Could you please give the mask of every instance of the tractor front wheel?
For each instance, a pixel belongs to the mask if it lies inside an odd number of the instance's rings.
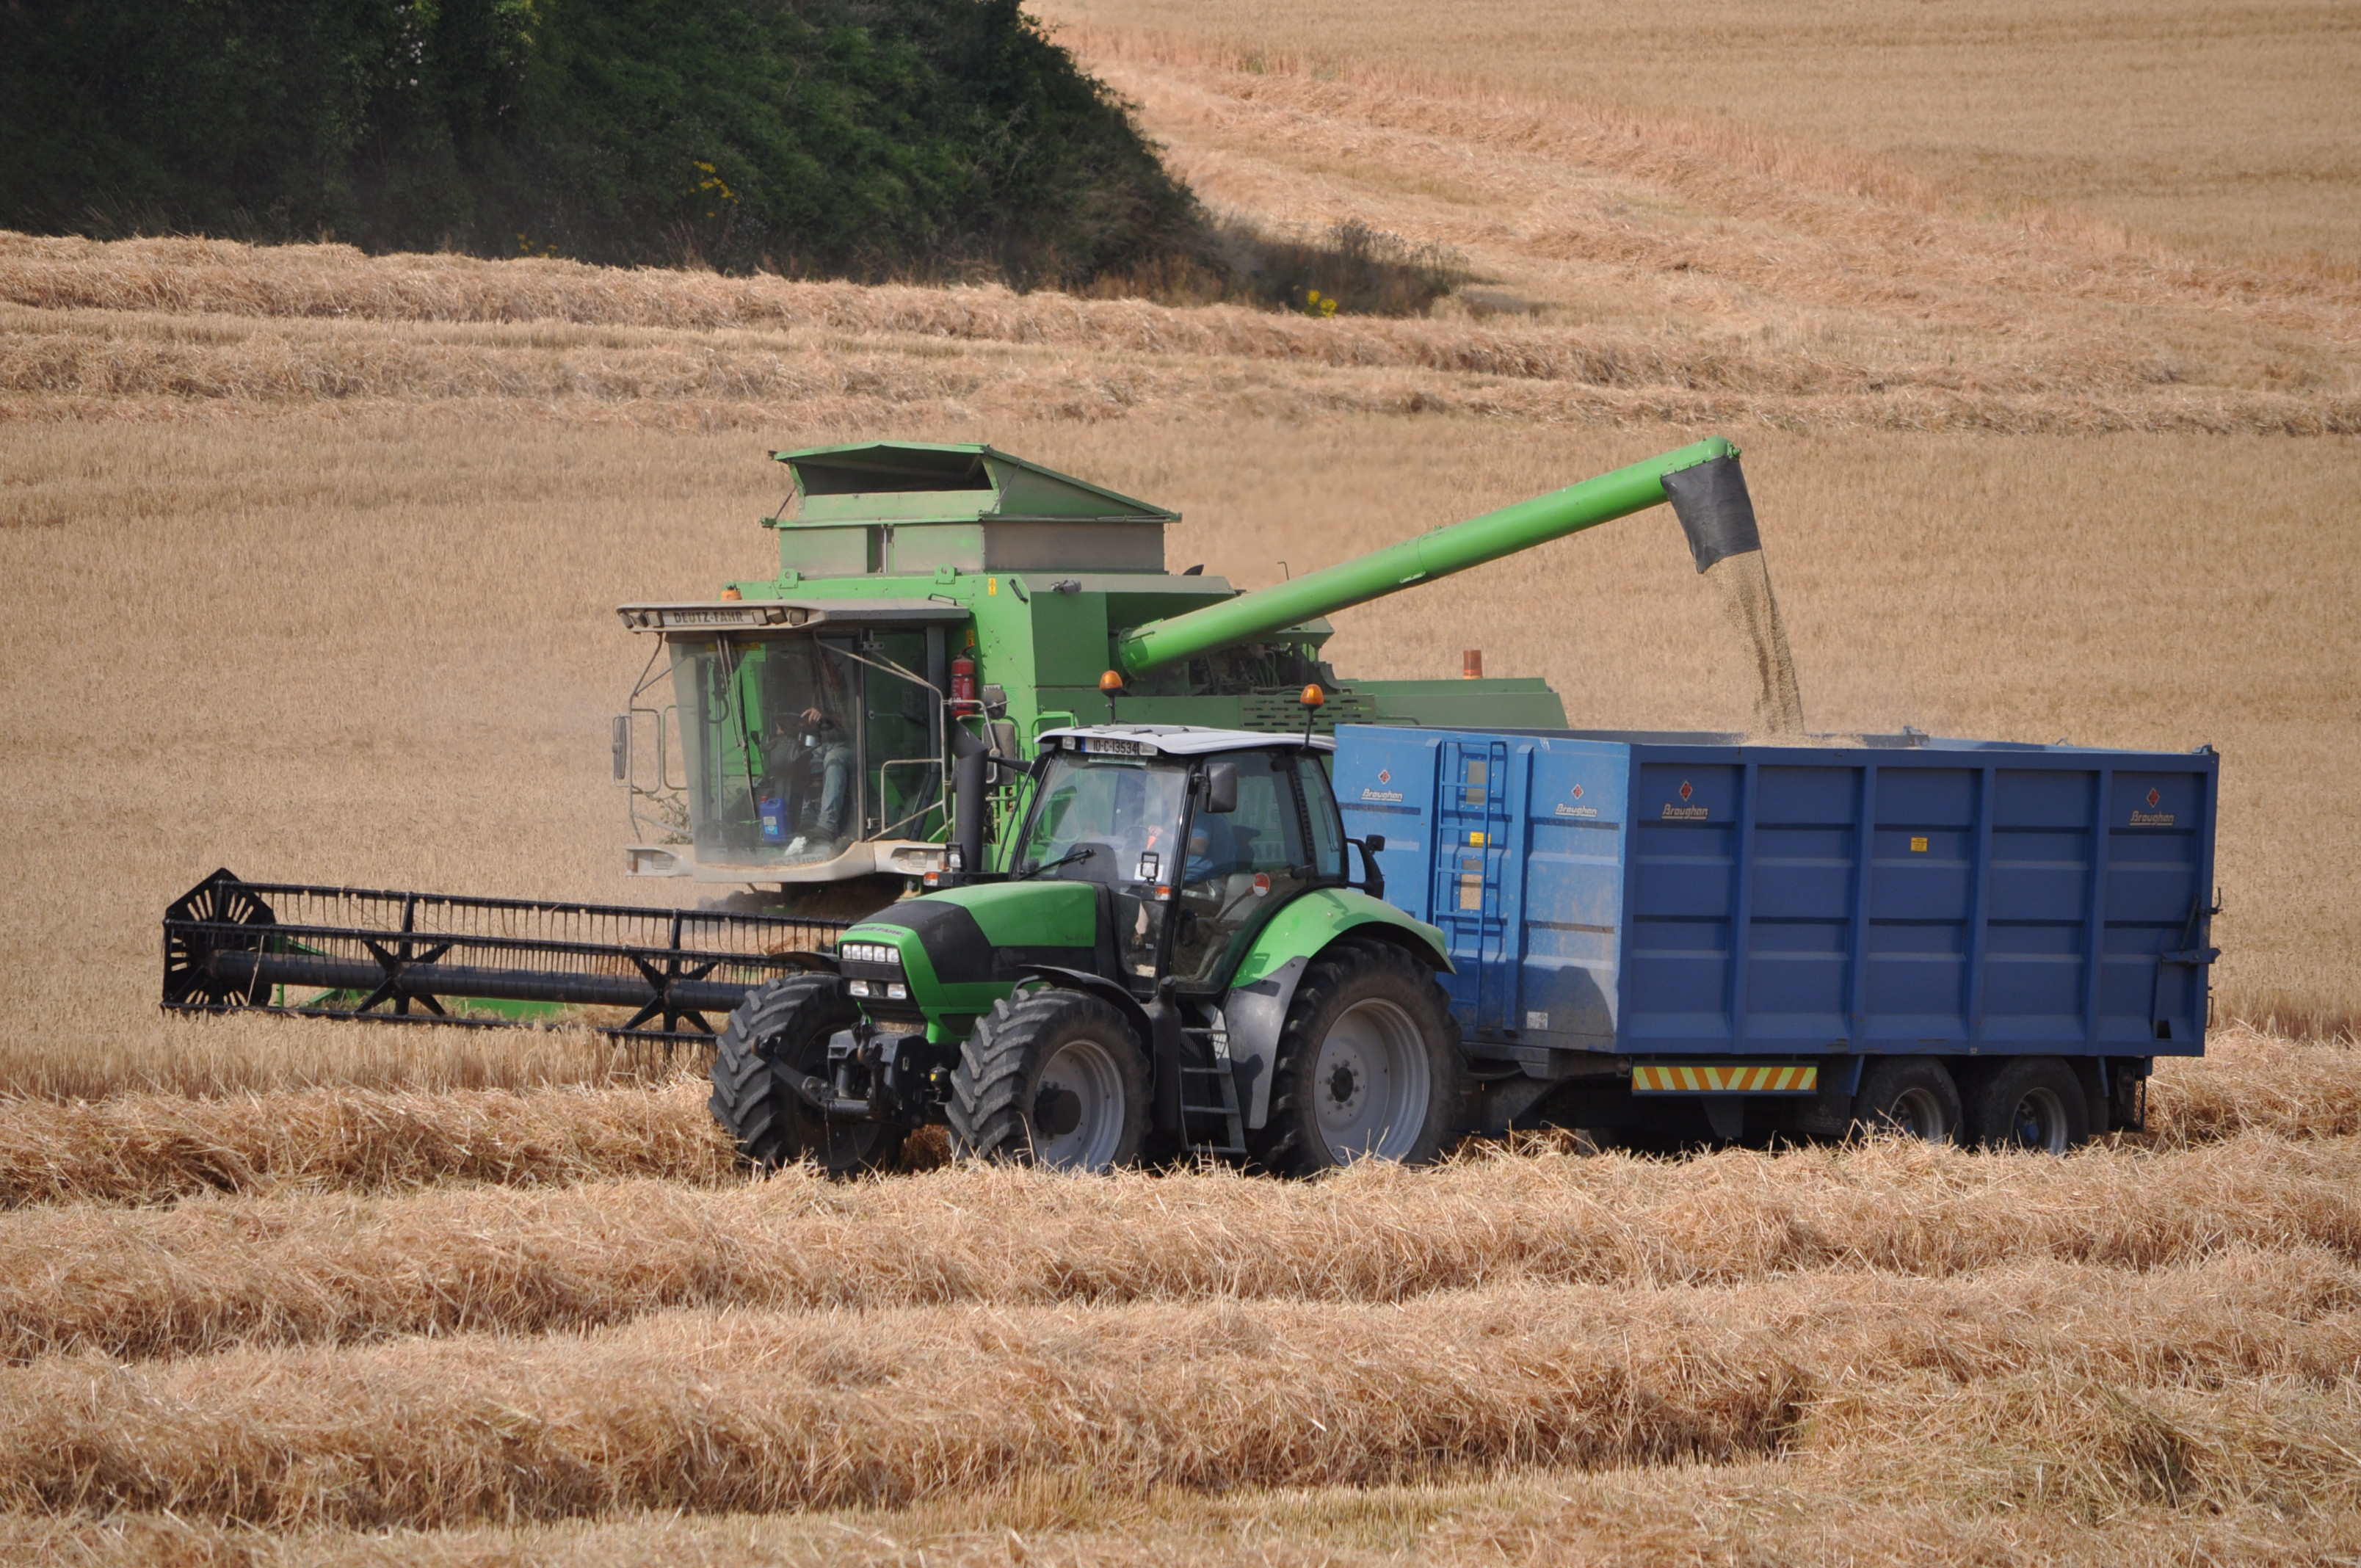
[[[1437,1159],[1460,1101],[1463,1078],[1457,1033],[1445,998],[1426,966],[1392,945],[1351,946],[1330,950],[1304,971],[1279,1045],[1267,1125],[1248,1134],[1249,1146],[1260,1164],[1279,1174],[1310,1175],[1367,1157],[1415,1165]]]
[[[829,1121],[793,1091],[785,1075],[826,1077],[829,1036],[852,1025],[858,1016],[839,976],[815,973],[791,976],[753,991],[731,1016],[717,1044],[708,1107],[750,1164],[767,1170],[809,1159],[833,1177],[890,1167],[899,1154],[905,1130],[873,1122]]]
[[[999,1002],[972,1030],[953,1074],[947,1113],[956,1153],[994,1159],[1027,1162],[1054,1168],[1099,1172],[1137,1163],[1150,1112],[1147,1058],[1130,1023],[1107,1001],[1081,992],[1051,988],[1020,992]]]

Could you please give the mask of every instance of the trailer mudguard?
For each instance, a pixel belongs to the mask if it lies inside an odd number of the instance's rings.
[[[1242,1096],[1245,1125],[1257,1130],[1267,1124],[1278,1044],[1298,984],[1312,959],[1347,933],[1389,942],[1411,951],[1442,971],[1453,968],[1440,931],[1366,894],[1348,889],[1320,888],[1301,895],[1275,916],[1260,931],[1235,970],[1222,1010],[1235,1076]]]

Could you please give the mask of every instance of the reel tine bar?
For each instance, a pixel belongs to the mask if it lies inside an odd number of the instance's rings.
[[[163,1007],[186,1012],[258,1011],[316,1016],[505,1027],[539,1020],[508,1016],[469,1003],[531,1003],[629,1010],[624,1022],[589,1025],[610,1036],[666,1044],[712,1038],[711,1014],[729,1014],[755,987],[801,970],[833,968],[832,950],[844,921],[741,913],[544,902],[300,884],[246,883],[225,868],[169,905],[163,921]]]

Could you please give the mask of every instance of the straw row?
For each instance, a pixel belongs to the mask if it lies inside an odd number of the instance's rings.
[[[148,1204],[209,1191],[260,1192],[323,1189],[373,1190],[454,1180],[533,1186],[627,1175],[701,1183],[732,1179],[734,1155],[705,1107],[705,1085],[683,1079],[662,1089],[409,1091],[324,1088],[208,1098],[137,1094],[97,1102],[0,1101],[0,1208],[71,1200]]]
[[[704,1511],[890,1504],[1052,1474],[1101,1487],[1377,1485],[1533,1464],[1589,1468],[1735,1459],[1872,1440],[1903,1473],[1945,1443],[1998,1445],[1977,1488],[2031,1484],[2027,1450],[2091,1502],[2188,1500],[2247,1484],[2246,1455],[2268,1448],[2273,1483],[2322,1506],[2352,1507],[2361,1480],[2338,1448],[2361,1439],[2352,1368],[2361,1351],[2356,1271],[2322,1258],[2239,1256],[2148,1276],[2048,1265],[1943,1282],[1827,1275],[1730,1288],[1497,1289],[1381,1307],[1277,1302],[834,1314],[676,1313],[582,1337],[466,1336],[357,1350],[247,1352],[132,1367],[77,1357],[0,1374],[0,1508],[135,1508],[256,1521],[434,1526],[663,1507]],[[2210,1403],[2170,1396],[2236,1384],[2245,1399]]]
[[[0,1516],[0,1559],[97,1567],[116,1563],[232,1568],[506,1568],[559,1563],[573,1568],[718,1568],[753,1562],[783,1568],[1169,1568],[1174,1563],[1268,1568],[1274,1563],[1315,1562],[1328,1568],[1399,1568],[1406,1560],[1425,1563],[1841,1563],[1938,1568],[2189,1567],[2190,1563],[2328,1564],[2361,1560],[2361,1515],[2275,1504],[2224,1487],[2187,1508],[2126,1502],[2084,1512],[2033,1458],[2021,1492],[2030,1507],[1927,1493],[1917,1497],[1864,1478],[1861,1456],[1841,1451],[1754,1462],[1591,1473],[1521,1469],[1472,1480],[1372,1487],[1102,1495],[1050,1478],[928,1500],[909,1508],[757,1515],[628,1511],[595,1519],[391,1531],[314,1528],[285,1532],[155,1512]],[[2225,1476],[2262,1457],[2245,1445],[2254,1427],[2203,1420],[2177,1431],[2205,1444],[2209,1471]],[[1964,1456],[1918,1444],[1910,1449],[1926,1469]]]
[[[154,1357],[244,1345],[341,1343],[476,1330],[523,1334],[617,1322],[663,1309],[727,1305],[774,1310],[1256,1299],[1378,1303],[1498,1285],[1734,1283],[1830,1267],[1938,1277],[2044,1261],[2146,1269],[2183,1266],[2240,1249],[2306,1250],[2361,1263],[2361,1139],[2297,1143],[2254,1135],[2183,1153],[2097,1152],[2070,1160],[1970,1155],[1897,1144],[1775,1157],[1736,1152],[1679,1163],[1543,1156],[1467,1159],[1431,1173],[1373,1167],[1311,1185],[1217,1173],[1095,1180],[974,1166],[850,1186],[792,1171],[765,1183],[697,1191],[665,1180],[593,1184],[544,1192],[453,1188],[382,1200],[339,1195],[194,1202],[149,1212],[76,1205],[19,1214],[0,1234],[0,1358],[19,1361],[58,1350]]]
[[[707,1112],[702,1080],[687,1074],[658,1088],[423,1092],[330,1087],[208,1098],[135,1093],[88,1102],[0,1098],[0,1207],[72,1201],[145,1204],[213,1191],[377,1190],[452,1180],[533,1185],[642,1176],[708,1185],[735,1179],[730,1151]],[[2151,1091],[2149,1142],[2169,1147],[2254,1131],[2296,1139],[2361,1135],[2361,1049],[2284,1042],[2241,1032],[2216,1036],[2204,1059],[2162,1062]]]
[[[730,421],[788,400],[807,421],[843,423],[920,410],[987,407],[1002,417],[1104,419],[1137,412],[1197,415],[1240,411],[1444,412],[1624,421],[1758,421],[1904,429],[1951,428],[2029,433],[2168,431],[2315,434],[2361,432],[2361,400],[2340,392],[2162,385],[2133,367],[1858,363],[1808,353],[1751,353],[1714,344],[1662,344],[1610,332],[1562,334],[1549,344],[1512,345],[1463,330],[1297,356],[1286,343],[1248,357],[1227,351],[1065,349],[985,341],[947,351],[924,337],[865,335],[791,342],[756,332],[601,331],[501,326],[419,327],[398,323],[218,321],[197,332],[181,317],[15,312],[0,326],[0,395],[30,398],[60,417],[141,417],[150,402],[234,408],[492,399],[644,421]]]

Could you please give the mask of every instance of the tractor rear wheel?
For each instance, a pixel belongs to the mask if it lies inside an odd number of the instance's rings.
[[[1279,1046],[1267,1124],[1246,1135],[1257,1161],[1280,1175],[1310,1175],[1367,1157],[1420,1165],[1438,1158],[1462,1095],[1462,1071],[1457,1033],[1446,1000],[1426,966],[1394,946],[1371,944],[1334,948],[1308,968],[1298,987]]]
[[[752,992],[732,1015],[716,1045],[709,1110],[733,1138],[744,1161],[767,1170],[809,1159],[833,1177],[890,1167],[899,1153],[905,1130],[878,1123],[829,1121],[795,1092],[785,1075],[826,1077],[829,1037],[855,1023],[857,1015],[839,976],[817,973],[794,975]]]
[[[1130,1023],[1108,1001],[1084,992],[1049,987],[1010,995],[978,1021],[962,1048],[947,1112],[956,1153],[1058,1168],[1100,1172],[1137,1162],[1150,1112],[1147,1056]]]

